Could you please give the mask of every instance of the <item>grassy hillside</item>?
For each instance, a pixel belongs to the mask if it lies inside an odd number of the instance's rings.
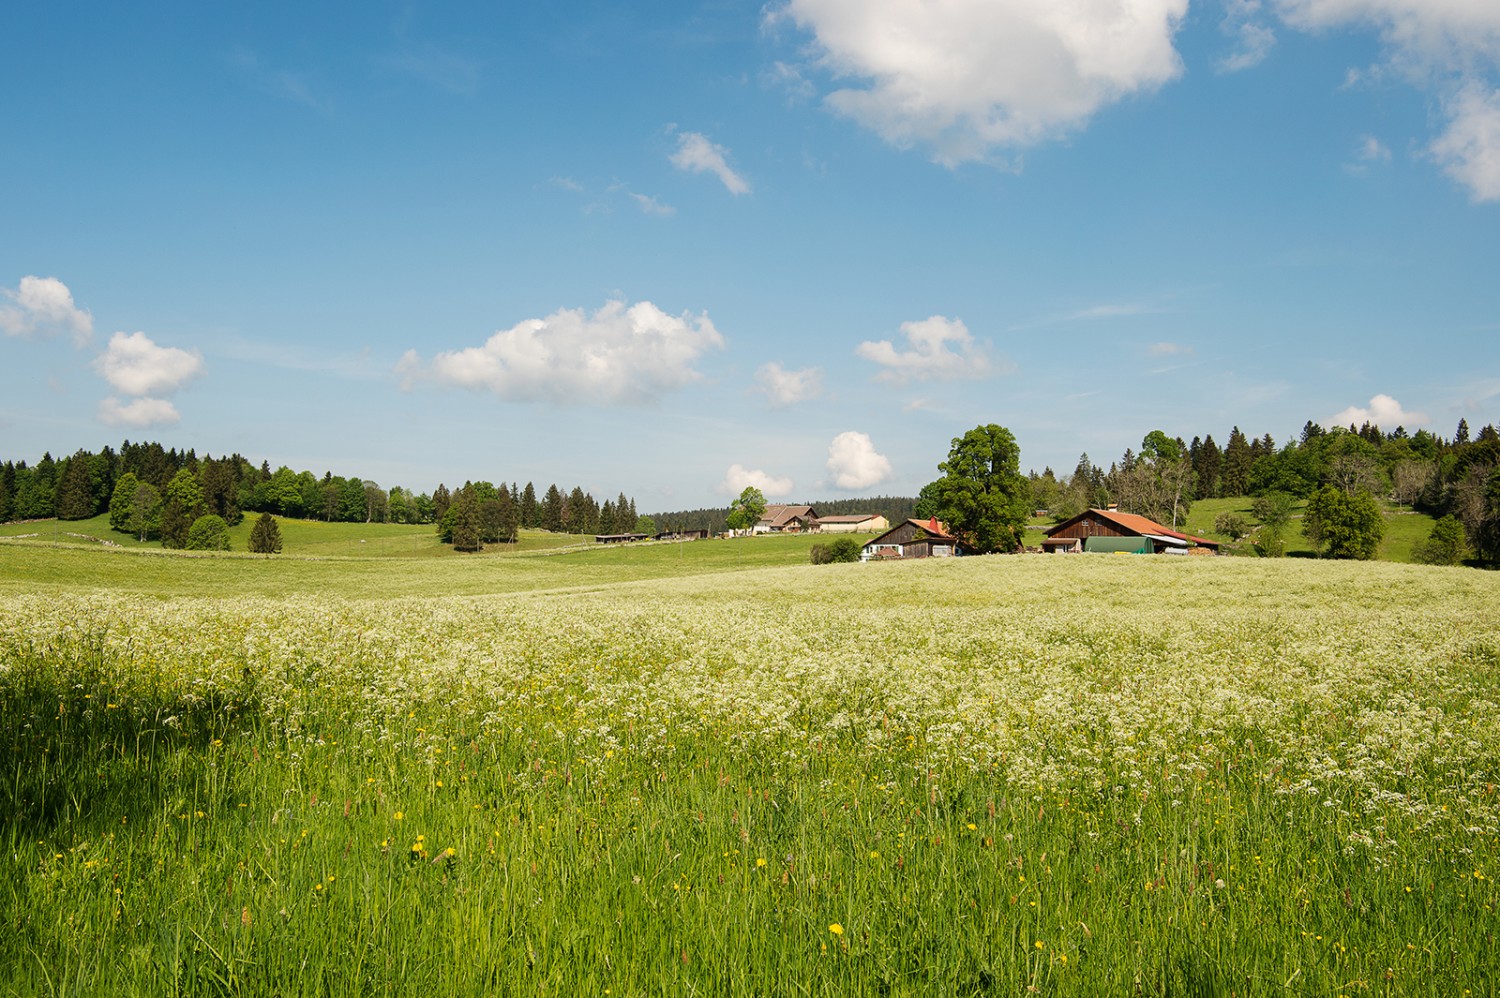
[[[788,536],[602,546],[574,536],[525,531],[519,545],[497,545],[477,555],[461,555],[438,543],[430,528],[286,521],[283,526],[286,554],[267,558],[234,551],[227,554],[165,551],[157,544],[107,546],[73,537],[55,545],[46,532],[26,541],[0,542],[0,590],[116,589],[158,595],[266,595],[319,592],[364,600],[402,596],[469,595],[569,588],[645,579],[739,571],[760,567],[807,564],[810,548],[820,538]],[[14,533],[35,533],[48,522]]]

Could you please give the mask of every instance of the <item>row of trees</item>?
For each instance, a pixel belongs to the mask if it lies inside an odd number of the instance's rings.
[[[472,505],[481,544],[515,540],[520,527],[577,533],[624,533],[636,530],[639,521],[634,500],[622,494],[601,504],[578,486],[567,493],[552,484],[539,496],[535,485],[469,483],[452,494],[441,483],[431,495],[396,486],[386,489],[368,479],[272,468],[264,461],[258,467],[238,454],[218,458],[126,440],[118,451],[107,446],[97,453],[83,450],[57,461],[48,453],[33,466],[8,460],[0,469],[0,522],[42,519],[82,520],[109,513],[111,528],[145,539],[160,539],[167,547],[186,548],[193,542],[194,526],[203,517],[216,517],[228,529],[250,512],[333,522],[436,524],[445,541],[451,539],[456,512],[444,522],[456,495]],[[219,544],[209,523],[197,532],[203,543]]]

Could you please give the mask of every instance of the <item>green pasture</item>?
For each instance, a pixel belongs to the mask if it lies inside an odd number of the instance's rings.
[[[812,538],[784,537],[460,556],[201,556],[32,540],[0,543],[0,996],[67,995],[1179,995],[1394,996],[1500,994],[1500,793],[1500,575],[1468,569],[1309,560],[991,557],[883,564],[807,565]]]

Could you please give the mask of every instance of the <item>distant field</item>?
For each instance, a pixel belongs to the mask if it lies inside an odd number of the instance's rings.
[[[386,994],[841,995],[1487,995],[1500,993],[1496,908],[1500,901],[1500,573],[1314,560],[1000,557],[821,566],[806,564],[811,538],[758,538],[498,557],[205,558],[30,543],[0,547],[0,994],[359,995]]]

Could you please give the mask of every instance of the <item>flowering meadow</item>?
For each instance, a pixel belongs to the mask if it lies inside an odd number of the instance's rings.
[[[684,570],[681,554],[639,574],[551,557],[545,585],[518,588],[497,561],[492,593],[443,596],[430,561],[404,596],[401,559],[387,561],[379,596],[341,581],[341,566],[242,561],[246,572],[287,571],[285,592],[201,594],[190,580],[210,562],[155,559],[151,572],[181,573],[181,595],[87,583],[25,585],[0,556],[0,896],[0,995],[1491,995],[1500,993],[1500,575],[1389,564],[1124,557],[992,557],[895,564]],[[235,563],[216,560],[216,579],[233,580]]]

